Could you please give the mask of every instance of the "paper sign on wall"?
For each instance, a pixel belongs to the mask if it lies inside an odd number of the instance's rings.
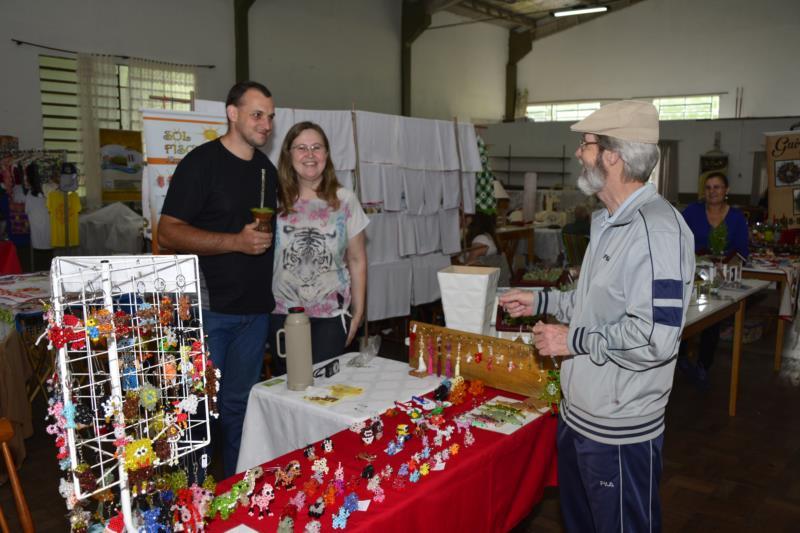
[[[769,184],[769,195],[768,199],[769,213],[769,220],[779,220],[785,218],[791,228],[800,227],[800,131],[765,133],[766,139],[767,168]]]

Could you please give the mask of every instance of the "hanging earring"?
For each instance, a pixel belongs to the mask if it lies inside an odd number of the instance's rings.
[[[460,375],[461,350],[461,342],[460,337],[457,343],[457,355],[455,367],[455,373],[454,377],[459,377]]]

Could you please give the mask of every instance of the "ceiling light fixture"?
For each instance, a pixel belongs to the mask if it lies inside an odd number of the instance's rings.
[[[578,7],[571,9],[553,12],[552,15],[555,17],[561,17],[605,12],[609,9],[607,6],[600,6],[582,7],[578,6]]]

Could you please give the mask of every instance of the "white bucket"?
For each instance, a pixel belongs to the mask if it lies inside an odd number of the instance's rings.
[[[489,333],[490,323],[495,301],[496,291],[500,269],[487,267],[461,266],[455,265],[443,269],[437,272],[446,324],[448,328],[484,335]]]

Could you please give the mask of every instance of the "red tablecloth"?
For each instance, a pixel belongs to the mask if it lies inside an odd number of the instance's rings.
[[[22,269],[14,243],[10,241],[0,241],[0,275],[18,274],[22,274]]]
[[[384,533],[418,531],[460,531],[481,532],[508,531],[527,515],[541,498],[545,487],[557,485],[556,464],[556,417],[545,415],[507,436],[478,428],[472,428],[476,443],[468,448],[463,446],[463,435],[454,433],[451,442],[461,444],[461,451],[447,462],[445,471],[432,472],[415,483],[406,482],[406,487],[398,491],[391,486],[399,465],[420,449],[420,438],[413,438],[399,455],[389,456],[383,452],[390,438],[394,438],[397,424],[409,421],[405,415],[391,418],[383,416],[386,432],[382,441],[365,446],[358,435],[347,430],[333,436],[334,452],[327,456],[331,472],[325,480],[331,479],[339,460],[344,467],[346,481],[359,474],[366,463],[354,457],[363,450],[378,455],[374,465],[377,473],[390,463],[396,471],[391,480],[381,482],[386,498],[382,503],[372,502],[366,512],[353,512],[347,520],[346,531],[380,531]],[[286,503],[297,492],[280,489],[271,507],[275,516],[259,521],[256,516],[248,516],[248,508],[240,508],[226,521],[218,519],[211,522],[208,528],[209,533],[223,532],[240,524],[244,524],[258,531],[274,531]],[[298,449],[263,466],[285,465],[294,458],[302,463],[303,470],[298,487],[312,476],[309,462]],[[332,531],[332,516],[342,505],[343,497],[337,497],[336,504],[327,507],[320,521],[324,531]],[[308,520],[307,505],[322,494],[318,493],[306,503],[306,507],[296,515],[295,530],[300,532]],[[366,482],[361,480],[356,490],[360,500],[370,499],[371,495],[366,489]],[[224,492],[242,476],[238,475],[219,483],[217,493]],[[454,408],[455,413],[447,413],[447,419],[471,407],[471,403]],[[508,393],[487,389],[487,398],[495,395],[516,396]],[[258,491],[266,478],[272,483],[273,476],[266,473],[256,486]],[[317,442],[317,454],[321,453]]]

